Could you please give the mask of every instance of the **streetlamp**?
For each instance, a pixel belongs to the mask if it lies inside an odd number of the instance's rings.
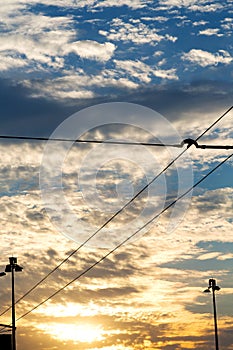
[[[16,272],[20,272],[24,269],[22,267],[17,264],[17,258],[15,257],[10,257],[9,260],[10,262],[11,263],[6,265],[5,272],[9,272],[11,273],[12,291],[12,350],[16,350],[16,330],[15,311],[15,297],[14,278],[14,271]]]
[[[214,279],[209,279],[209,284],[208,288],[204,290],[204,293],[210,293],[212,289],[213,301],[214,319],[215,338],[215,340],[216,350],[219,350],[218,337],[217,319],[216,303],[215,296],[215,291],[219,291],[220,289],[221,288],[217,285],[216,284],[216,280]]]

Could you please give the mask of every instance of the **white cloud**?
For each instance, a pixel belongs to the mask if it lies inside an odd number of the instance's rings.
[[[194,5],[190,6],[190,9],[194,11],[207,12],[214,12],[218,10],[223,9],[223,5],[220,3],[216,3],[204,5],[197,4],[199,5]]]
[[[193,21],[193,26],[201,26],[206,24],[209,22],[202,20],[194,22]]]
[[[164,9],[168,8],[172,8],[176,7],[180,8],[185,7],[192,11],[209,12],[213,12],[224,7],[223,6],[220,2],[216,2],[215,0],[210,1],[206,0],[160,0],[159,2],[161,6],[163,6]]]
[[[72,52],[83,58],[102,61],[106,61],[111,58],[116,47],[111,43],[99,43],[95,41],[88,40],[80,41],[75,41],[77,33],[73,28],[73,20],[68,17],[52,17],[25,13],[24,15],[20,14],[6,19],[3,25],[5,32],[1,34],[0,43],[0,48],[1,66],[2,70],[6,70],[17,67],[29,67],[33,66],[36,71],[38,69],[43,71],[46,67],[50,69],[59,69],[64,67],[65,60],[65,56]]]
[[[23,67],[27,65],[29,63],[24,59],[23,59],[15,57],[8,56],[8,55],[7,51],[6,53],[0,54],[0,70],[3,71],[8,71],[9,69],[13,69]]]
[[[101,7],[115,7],[128,6],[129,8],[136,9],[144,8],[144,7],[148,6],[149,3],[153,3],[153,1],[151,0],[117,0],[119,1],[111,0],[101,0],[97,2],[96,3],[94,7],[96,8]]]
[[[174,68],[166,70],[158,69],[153,72],[153,73],[155,76],[163,79],[176,80],[178,80],[178,77],[176,73],[176,69]]]
[[[178,78],[176,74],[176,70],[172,68],[172,69],[163,70],[156,67],[150,66],[138,60],[137,61],[129,60],[114,60],[114,62],[118,70],[123,71],[124,71],[131,76],[137,79],[146,84],[150,82],[153,76],[164,79],[168,79],[177,80]]]
[[[72,19],[65,17],[57,17],[55,18],[47,16],[30,14],[26,13],[26,14],[8,18],[4,24],[5,32],[1,34],[0,43],[0,54],[1,58],[4,62],[8,62],[9,67],[11,62],[21,66],[32,65],[36,68],[43,64],[56,69],[62,67],[64,63],[62,56],[63,48],[66,44],[73,40],[75,32],[72,28]]]
[[[233,254],[231,253],[226,253],[228,254],[221,255],[217,257],[218,260],[222,260],[222,261],[230,259],[233,259]]]
[[[96,94],[93,90],[105,88],[109,88],[113,87],[119,89],[135,89],[139,87],[139,84],[127,78],[122,73],[122,77],[120,73],[113,70],[108,70],[106,69],[100,72],[96,75],[90,75],[86,74],[81,69],[77,71],[72,71],[66,72],[67,74],[61,77],[57,78],[40,81],[41,80],[33,81],[25,80],[24,85],[31,90],[31,94],[35,97],[44,96],[49,96],[55,99],[73,99],[78,98],[83,99],[88,98],[92,98],[96,96]]]
[[[205,260],[217,258],[220,254],[219,252],[209,252],[211,253],[206,253],[201,255],[196,258],[199,260]]]
[[[221,26],[223,29],[231,31],[233,28],[233,18],[226,17],[225,19],[221,21]],[[228,34],[232,34],[231,32]]]
[[[159,42],[162,40],[168,40],[174,42],[177,38],[167,34],[165,36],[158,34],[159,30],[155,28],[151,28],[151,27],[143,23],[138,20],[136,22],[131,20],[131,22],[125,22],[119,18],[114,18],[111,24],[111,28],[109,32],[102,30],[99,31],[99,34],[106,36],[109,40],[118,41],[133,42],[137,44],[148,44],[153,45],[157,42]]]
[[[65,54],[67,54],[73,52],[80,56],[81,58],[92,59],[92,60],[105,61],[109,60],[113,55],[116,48],[116,47],[113,43],[107,42],[102,44],[95,41],[89,40],[82,40],[84,41],[80,41],[69,43],[63,48]]]
[[[25,9],[27,7],[27,3],[23,4],[22,1],[20,2],[17,0],[10,0],[6,2],[3,2],[0,7],[0,16],[2,21],[3,21],[7,18],[8,18],[14,14],[14,16],[20,13],[20,11]]]
[[[187,7],[193,3],[193,1],[191,0],[161,0],[158,2],[162,5],[165,5],[171,7]],[[202,1],[204,0],[200,1],[200,2],[204,2]],[[195,0],[194,1],[195,3]]]
[[[160,16],[157,16],[153,17],[141,17],[141,20],[147,21],[151,21],[164,22],[168,21],[169,19],[168,17]]]
[[[132,9],[138,9],[146,7],[150,3],[154,2],[151,0],[121,0],[117,1],[111,0],[102,0],[98,1],[94,0],[57,0],[55,3],[54,0],[31,0],[29,5],[28,0],[8,0],[7,3],[3,3],[1,6],[0,13],[2,15],[9,15],[16,12],[16,11],[25,9],[32,5],[42,4],[48,6],[53,6],[55,5],[59,7],[81,8],[86,7],[93,11],[98,8],[111,7],[116,7],[127,6]]]
[[[219,32],[219,28],[209,28],[207,29],[206,29],[199,31],[199,34],[202,35],[211,36],[215,36],[213,35],[220,37],[224,35],[220,33]]]
[[[213,66],[220,64],[229,64],[231,63],[233,59],[231,55],[226,51],[224,50],[220,50],[216,53],[210,53],[210,52],[199,49],[193,49],[188,52],[183,54],[181,58],[194,64],[198,65],[202,67]]]
[[[165,34],[165,39],[174,43],[175,42],[176,42],[178,38],[168,34]]]
[[[162,51],[155,51],[153,55],[155,57],[157,57],[162,55],[165,53]]]
[[[87,6],[91,9],[107,7],[116,7],[127,6],[130,8],[135,9],[139,9],[147,6],[149,4],[147,3],[152,3],[152,0],[121,0],[117,1],[111,0],[98,0],[100,1],[92,0],[60,0],[56,1],[56,6],[58,6],[65,7],[63,6],[81,8],[85,6]],[[54,0],[33,0],[34,3],[41,3],[47,5],[54,5]]]
[[[112,60],[116,68],[110,69],[104,69],[95,75],[91,75],[87,74],[81,69],[64,72],[64,75],[58,78],[33,81],[25,80],[24,85],[31,90],[31,94],[35,97],[42,96],[49,96],[56,99],[67,98],[88,98],[95,97],[101,89],[107,88],[126,89],[130,89],[130,90],[139,88],[142,83],[148,84],[154,76],[161,79],[177,80],[178,78],[175,68],[167,69],[161,69],[160,66],[166,63],[164,60],[158,62],[157,66],[151,66],[139,60]]]
[[[88,89],[91,79],[86,76],[78,75],[74,73],[72,76],[66,76],[58,78],[40,81],[40,80],[35,81],[25,80],[24,84],[31,92],[31,97],[44,97],[44,96],[59,100],[64,99],[87,99],[95,97],[95,93],[90,88]]]
[[[129,60],[114,60],[114,62],[118,70],[124,71],[131,76],[141,81],[141,82],[148,83],[151,81],[151,67],[142,62],[138,60],[137,61]]]

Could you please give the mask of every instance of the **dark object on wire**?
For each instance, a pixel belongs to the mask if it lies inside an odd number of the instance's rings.
[[[233,146],[229,145],[199,145],[197,141],[190,138],[188,138],[184,140],[181,144],[183,146],[185,144],[189,145],[187,146],[188,148],[192,145],[195,145],[196,148],[207,149],[224,149],[228,150],[229,149],[233,149]]]

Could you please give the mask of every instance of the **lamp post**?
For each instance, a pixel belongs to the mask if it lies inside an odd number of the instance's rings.
[[[212,289],[213,301],[214,319],[215,338],[215,340],[216,350],[219,350],[218,336],[217,319],[216,303],[215,296],[215,291],[219,291],[220,289],[221,288],[217,285],[216,284],[216,280],[214,279],[209,279],[209,284],[208,288],[203,291],[206,293],[210,293]]]
[[[9,260],[10,262],[11,263],[6,265],[5,272],[10,272],[11,274],[12,294],[11,292],[12,300],[12,350],[16,350],[16,330],[15,311],[15,295],[14,276],[14,271],[16,272],[20,272],[24,269],[22,267],[17,264],[17,258],[15,257],[10,257]]]

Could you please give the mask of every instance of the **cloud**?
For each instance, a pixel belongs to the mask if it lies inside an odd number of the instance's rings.
[[[165,22],[169,20],[169,17],[161,16],[149,17],[150,16],[146,17],[141,17],[141,20],[148,21],[164,22]]]
[[[155,66],[150,66],[141,61],[137,60],[138,61],[126,60],[114,60],[114,62],[118,70],[125,71],[131,76],[132,76],[142,82],[147,84],[151,81],[153,76],[155,76],[159,78],[172,80],[176,80],[179,78],[176,74],[176,69],[159,69]]]
[[[233,254],[231,253],[227,253],[229,254],[220,255],[216,258],[219,260],[224,260],[233,259]]]
[[[197,259],[201,260],[205,260],[209,259],[218,258],[218,256],[221,254],[218,252],[211,252],[209,253],[203,254],[197,257]]]
[[[99,34],[106,36],[110,40],[116,41],[131,42],[138,44],[144,44],[155,45],[155,43],[165,40],[176,42],[177,38],[168,34],[164,36],[160,34],[158,34],[159,30],[143,23],[139,19],[133,20],[128,21],[130,22],[125,22],[119,18],[114,18],[111,23],[111,29],[109,32],[104,30],[99,30]]]
[[[157,77],[164,79],[173,80],[177,80],[179,79],[176,73],[176,69],[174,68],[170,68],[172,69],[165,70],[159,69],[161,70],[155,70],[153,74]]]
[[[24,59],[22,59],[18,57],[12,57],[7,54],[7,52],[4,54],[0,55],[1,58],[0,63],[0,69],[3,73],[3,71],[7,71],[11,69],[16,69],[24,67],[28,65],[28,62]]]
[[[231,55],[227,51],[223,50],[219,50],[216,54],[210,52],[199,49],[192,49],[188,52],[183,54],[181,58],[182,58],[182,60],[188,61],[194,64],[198,65],[202,67],[213,66],[220,64],[225,64],[227,65],[231,63],[233,59]]]
[[[219,30],[221,29],[217,28],[210,28],[206,29],[199,31],[200,36],[201,35],[212,36],[216,36],[220,37],[224,35],[224,34],[219,33]]]
[[[94,7],[96,8],[111,7],[116,7],[127,6],[130,8],[135,9],[139,9],[149,6],[147,5],[154,2],[151,0],[120,0],[116,2],[115,0],[101,0],[96,3]]]
[[[104,70],[93,76],[88,74],[85,74],[83,70],[77,71],[71,71],[66,75],[57,78],[32,81],[28,80],[24,80],[24,86],[28,88],[31,92],[30,95],[35,98],[44,97],[50,98],[53,100],[58,100],[67,101],[68,104],[72,99],[75,103],[79,100],[82,105],[84,99],[88,100],[85,104],[91,105],[107,99],[103,96],[103,90],[108,88],[112,90],[112,94],[118,93],[121,91],[131,91],[136,89],[140,86],[137,82],[133,81],[129,78],[127,78],[122,74],[113,70],[104,69]],[[108,91],[109,96],[108,99],[112,98]]]
[[[230,35],[232,34],[233,24],[233,19],[231,18],[225,17],[227,18],[224,18],[221,22],[221,28],[223,28],[225,30],[230,31],[226,33],[228,34],[226,35]]]
[[[14,60],[18,65],[30,67],[33,66],[37,69],[43,70],[42,65],[46,65],[51,68],[57,69],[63,67],[64,63],[64,59],[61,57],[63,53],[63,47],[73,40],[75,32],[71,27],[72,25],[72,19],[65,17],[54,17],[24,13],[24,15],[21,14],[7,19],[4,24],[4,32],[0,39],[1,48],[0,50],[0,54],[3,60],[8,63],[7,66],[10,67],[10,63]]]
[[[102,0],[98,1],[94,0],[59,0],[56,2],[56,6],[62,7],[66,6],[67,7],[72,7],[79,8],[88,7],[89,10],[94,10],[99,8],[112,7],[117,7],[126,6],[132,9],[140,9],[146,7],[148,4],[148,0],[120,0],[117,2],[112,1],[114,0]],[[33,3],[37,4],[43,4],[48,6],[50,5],[54,5],[54,4],[53,0],[33,0]],[[149,3],[153,1],[149,0]]]
[[[116,47],[113,43],[107,42],[102,44],[95,41],[89,40],[84,40],[82,41],[72,42],[71,44],[67,44],[63,49],[65,54],[67,54],[73,52],[80,56],[82,58],[95,60],[104,61],[108,61],[113,55],[116,48]]]
[[[77,35],[74,25],[74,21],[69,17],[52,17],[39,14],[27,13],[7,18],[3,24],[4,32],[0,39],[0,45],[1,69],[5,71],[15,69],[20,67],[29,73],[33,67],[34,72],[43,72],[47,69],[57,71],[64,67],[67,56],[72,53],[82,58],[104,62],[109,60],[113,55],[116,48],[114,44],[109,42],[101,43],[91,40],[75,40]]]
[[[200,5],[199,2],[196,6],[196,4],[194,4],[189,8],[193,11],[208,12],[214,12],[222,9],[225,7],[220,3],[207,4],[205,5],[206,4]]]
[[[5,79],[0,79],[0,95],[2,100],[1,113],[1,134],[10,135],[33,135],[31,136],[40,135],[49,136],[50,134],[56,127],[66,116],[71,114],[78,109],[77,104],[76,104],[75,108],[63,102],[49,99],[48,96],[34,98],[30,95],[33,93],[33,82],[36,89],[36,82],[31,81],[32,90],[23,85],[14,81]],[[85,100],[79,100],[80,103],[85,105]]]
[[[172,8],[176,7],[180,8],[185,7],[190,10],[192,11],[209,12],[213,12],[217,10],[222,9],[224,6],[220,3],[213,0],[211,2],[207,0],[203,0],[199,1],[195,0],[196,1],[188,0],[160,0],[159,2],[162,7],[163,5],[165,10],[166,6],[168,8]]]
[[[200,26],[205,25],[209,22],[208,21],[200,20],[201,21],[197,21],[193,22],[193,26]]]
[[[126,60],[114,60],[115,65],[119,72],[119,70],[121,70],[125,71],[131,76],[132,76],[140,81],[145,83],[149,83],[151,80],[151,74],[152,70],[151,67],[141,61],[137,60],[138,61]]]

